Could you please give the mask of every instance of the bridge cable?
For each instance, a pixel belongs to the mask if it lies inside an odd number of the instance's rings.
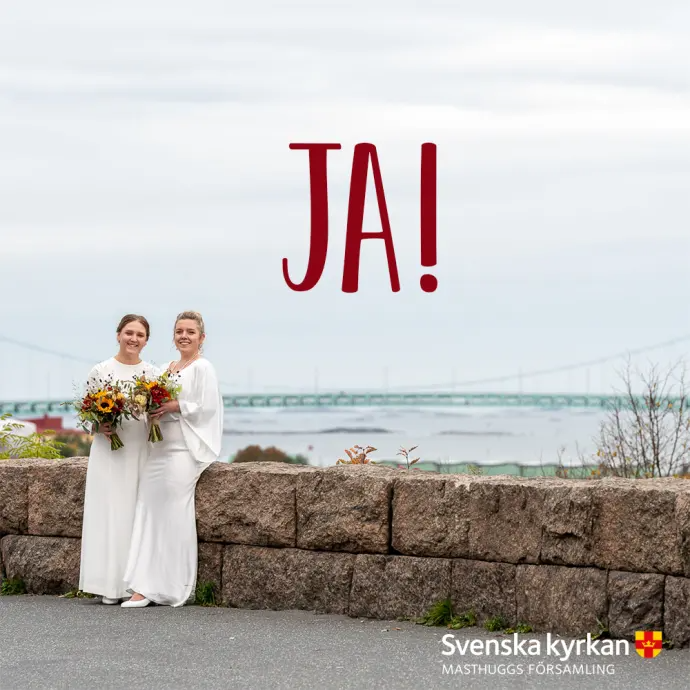
[[[529,378],[602,364],[615,359],[663,348],[690,340],[690,334],[654,345],[642,347],[617,354],[572,364],[502,376],[483,379],[468,380],[452,383],[420,385],[416,386],[396,386],[391,388],[400,390],[406,388],[431,389],[435,388],[448,389],[460,386],[467,386],[502,382],[525,378]]]
[[[95,362],[94,360],[54,350],[49,349],[29,343],[11,338],[0,333],[0,342],[5,342],[16,346],[22,348],[65,359],[87,364],[93,366]],[[230,384],[222,381],[218,381],[221,385],[229,388],[234,387]]]

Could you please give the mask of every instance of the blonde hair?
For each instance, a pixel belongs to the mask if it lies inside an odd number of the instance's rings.
[[[193,311],[184,311],[178,315],[175,321],[175,328],[179,321],[184,320],[192,320],[196,322],[199,328],[201,337],[205,335],[205,327],[203,319],[200,313]]]

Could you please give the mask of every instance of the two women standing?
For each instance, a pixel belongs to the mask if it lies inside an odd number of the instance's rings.
[[[104,437],[97,448],[94,440],[87,475],[87,496],[90,500],[84,511],[84,534],[87,538],[82,540],[82,590],[104,596],[103,603],[117,603],[129,593],[133,595],[122,607],[141,607],[153,603],[180,607],[189,600],[195,590],[197,567],[197,540],[195,510],[196,483],[204,470],[220,456],[223,425],[223,403],[214,366],[200,354],[206,335],[202,316],[195,312],[183,312],[175,319],[174,342],[181,358],[166,365],[166,370],[178,375],[181,391],[177,400],[167,402],[152,415],[160,424],[164,440],[154,444],[148,443],[148,423],[131,419],[130,424],[140,427],[127,438],[120,434],[125,447],[113,453]],[[132,479],[107,484],[98,480],[100,467],[106,463],[116,464],[120,455],[129,447],[129,454],[144,457],[140,461],[133,504],[131,485]],[[115,549],[118,544],[117,559],[101,560],[102,554]],[[118,585],[106,590],[100,582],[113,581]],[[98,515],[102,516],[93,530],[90,524]],[[90,477],[94,455],[95,481]],[[123,503],[120,497],[125,492],[130,502]]]

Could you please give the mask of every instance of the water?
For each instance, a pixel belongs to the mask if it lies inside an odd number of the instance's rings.
[[[228,460],[238,451],[250,445],[274,446],[291,455],[302,454],[315,466],[333,466],[339,458],[346,458],[345,449],[355,445],[376,447],[369,457],[376,460],[403,460],[397,454],[401,446],[407,448],[418,446],[413,455],[424,461],[447,463],[469,463],[483,465],[510,463],[535,466],[558,463],[560,449],[566,449],[560,458],[566,464],[579,464],[578,453],[591,453],[594,449],[593,439],[605,414],[601,410],[522,408],[318,408],[305,410],[296,408],[235,409],[226,413],[224,439],[221,459]],[[74,428],[74,418],[64,423]]]
[[[339,457],[345,458],[344,448],[370,445],[378,449],[369,457],[381,460],[394,460],[400,447],[419,446],[413,454],[425,461],[484,464],[515,463],[527,465],[552,464],[558,462],[560,448],[565,447],[564,463],[570,458],[576,462],[578,449],[584,453],[593,452],[593,440],[604,417],[603,411],[580,409],[484,408],[407,408],[322,408],[307,410],[294,408],[238,409],[226,414],[223,454],[226,459],[247,445],[274,446],[292,455],[301,454],[307,457],[311,464],[323,466],[334,465]]]

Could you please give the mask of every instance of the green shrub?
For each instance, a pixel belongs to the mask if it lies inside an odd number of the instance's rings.
[[[525,634],[533,632],[533,628],[528,624],[520,623],[514,628],[507,628],[502,631],[506,634],[512,634],[516,633]]]
[[[56,439],[54,432],[47,431],[40,433],[35,432],[27,436],[15,433],[23,426],[15,422],[7,421],[12,415],[5,414],[0,417],[0,459],[23,458],[63,459],[62,450],[64,444]]]
[[[63,444],[61,454],[63,458],[80,457],[84,457],[89,456],[90,451],[93,440],[93,436],[84,434],[62,433],[58,433],[54,436],[56,441]]]
[[[485,621],[484,626],[487,631],[492,632],[497,632],[502,631],[508,628],[508,622],[503,616],[497,615]]]
[[[195,604],[202,606],[216,606],[216,585],[212,582],[202,582],[197,584],[195,594]]]
[[[308,464],[308,459],[301,455],[291,456],[274,446],[263,449],[258,445],[251,445],[239,451],[238,451],[233,460],[234,463],[251,462],[282,462],[290,464]]]
[[[473,610],[458,614],[454,612],[452,601],[448,598],[435,603],[422,617],[406,619],[418,624],[429,626],[444,626],[450,629],[456,630],[477,625],[477,619]],[[514,628],[509,628],[507,619],[500,615],[496,615],[485,621],[484,626],[488,632],[502,632],[506,634],[520,633],[524,634],[533,632],[531,625],[520,623]]]
[[[429,626],[444,626],[451,629],[459,629],[476,625],[476,617],[473,611],[466,612],[459,615],[455,615],[451,600],[447,598],[436,603],[421,617],[411,620],[417,624]]]
[[[96,595],[89,593],[76,589],[67,592],[64,596],[63,594],[64,598],[87,598],[89,599],[96,598]]]
[[[453,609],[451,599],[446,599],[436,603],[422,616],[414,621],[420,624],[430,626],[438,626],[449,625],[453,618]]]
[[[460,629],[466,627],[472,627],[476,625],[477,621],[476,617],[473,611],[470,611],[453,617],[447,627],[451,629]]]
[[[20,578],[14,578],[12,579],[4,579],[0,587],[0,595],[5,596],[26,594],[26,589],[24,581]]]

